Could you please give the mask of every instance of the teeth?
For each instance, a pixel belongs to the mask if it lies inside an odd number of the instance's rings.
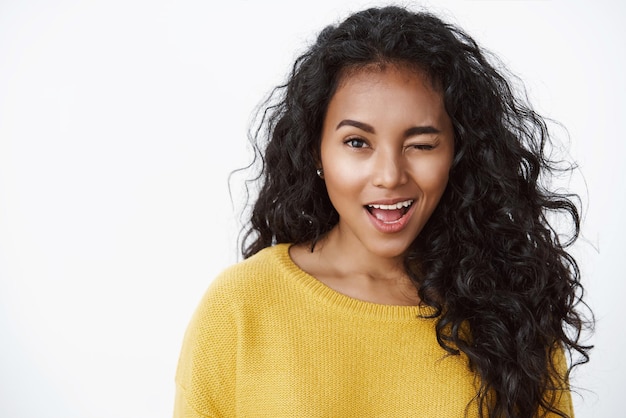
[[[408,201],[399,202],[395,204],[389,205],[384,205],[374,204],[368,205],[368,207],[385,210],[395,210],[410,206],[413,202],[413,200],[406,200]]]

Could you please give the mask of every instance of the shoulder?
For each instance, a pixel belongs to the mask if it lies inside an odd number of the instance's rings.
[[[226,294],[234,292],[239,292],[245,289],[256,288],[270,285],[275,281],[283,277],[294,273],[293,264],[290,260],[289,253],[289,244],[279,244],[274,246],[265,248],[251,257],[231,266],[226,269],[215,278],[209,287],[208,294]]]
[[[267,303],[268,299],[276,299],[273,295],[280,292],[273,290],[281,287],[289,273],[289,264],[284,260],[284,256],[289,257],[287,244],[281,244],[263,250],[251,257],[226,269],[212,281],[197,307],[187,328],[185,339],[185,346],[210,346],[212,340],[219,345],[221,339],[228,339],[236,332],[242,320],[253,315],[258,306]]]
[[[188,405],[206,416],[234,416],[236,372],[236,353],[243,329],[256,317],[263,306],[277,299],[281,292],[276,291],[291,273],[289,261],[289,245],[281,244],[263,250],[251,257],[226,269],[212,281],[195,311],[185,333],[176,375],[178,390],[176,407],[179,412]],[[219,411],[229,411],[223,414]]]
[[[289,254],[289,244],[279,244],[264,249],[249,258],[244,260],[225,269],[212,281],[199,304],[196,315],[203,317],[215,315],[216,311],[225,314],[248,309],[252,306],[272,298],[284,292],[294,277],[301,273],[298,268],[291,260]]]

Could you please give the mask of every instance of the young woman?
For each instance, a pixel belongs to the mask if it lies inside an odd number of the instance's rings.
[[[187,331],[177,373],[176,417],[498,417],[573,416],[565,353],[577,352],[585,362],[589,348],[578,341],[585,322],[575,308],[582,292],[577,265],[564,248],[578,236],[579,214],[570,199],[543,188],[539,180],[555,169],[542,150],[549,137],[544,120],[514,94],[512,87],[467,34],[431,15],[389,7],[358,12],[340,24],[323,29],[314,45],[297,60],[288,83],[276,91],[280,100],[267,108],[263,132],[269,132],[262,153],[261,186],[244,242],[244,261],[230,268],[212,283]],[[572,238],[563,243],[546,218],[547,212],[564,214],[573,224]]]

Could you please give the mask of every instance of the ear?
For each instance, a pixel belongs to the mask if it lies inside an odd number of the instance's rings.
[[[312,157],[316,168],[316,172],[319,177],[323,179],[323,166],[321,161],[319,149],[315,149],[312,153]]]
[[[315,149],[311,150],[311,156],[313,160],[316,167],[317,168],[321,168],[322,166],[321,157],[321,153],[318,145],[317,149]]]

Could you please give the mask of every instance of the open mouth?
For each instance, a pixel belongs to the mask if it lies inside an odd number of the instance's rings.
[[[409,210],[414,201],[412,200],[408,200],[389,205],[377,204],[371,204],[365,206],[369,213],[378,220],[384,223],[394,223],[399,221]]]

